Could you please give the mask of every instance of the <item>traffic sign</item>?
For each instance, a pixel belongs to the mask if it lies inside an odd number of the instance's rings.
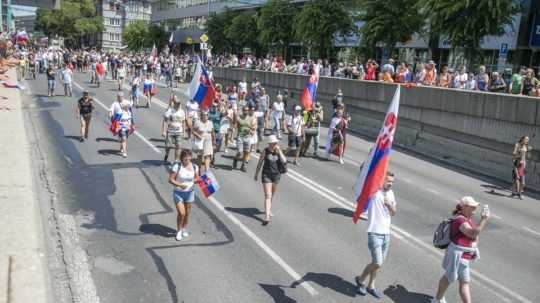
[[[187,37],[186,42],[186,43],[190,45],[193,44],[193,40],[192,37]]]
[[[536,16],[535,14],[535,18],[531,32],[530,46],[533,47],[540,48],[540,15],[537,14]]]
[[[502,58],[507,58],[508,52],[508,44],[506,43],[501,43],[499,54],[499,57]]]
[[[200,40],[204,43],[206,43],[209,39],[209,38],[206,34],[202,34],[200,37]]]

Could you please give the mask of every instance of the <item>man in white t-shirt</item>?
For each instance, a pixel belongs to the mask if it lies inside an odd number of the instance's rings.
[[[163,118],[162,129],[162,136],[165,137],[165,153],[164,162],[167,162],[170,150],[174,148],[175,150],[175,156],[180,150],[180,145],[183,133],[185,129],[186,123],[186,115],[184,111],[181,107],[181,104],[176,95],[173,95],[173,103],[172,107],[168,108],[164,114]]]
[[[364,296],[368,293],[378,299],[384,297],[383,293],[375,288],[375,279],[387,255],[389,246],[391,227],[391,217],[396,214],[396,203],[394,194],[391,188],[394,181],[394,174],[389,171],[386,174],[383,186],[380,190],[376,192],[372,198],[368,210],[368,226],[367,230],[368,238],[368,245],[372,258],[372,262],[365,267],[361,275],[355,278],[357,286],[357,293]],[[369,275],[369,283],[365,286],[364,281]]]
[[[287,120],[288,138],[288,144],[289,150],[287,151],[287,155],[290,150],[294,150],[294,154],[295,158],[293,164],[299,165],[300,148],[302,144],[304,137],[304,120],[302,116],[302,108],[297,104],[294,109],[293,115],[289,116]]]

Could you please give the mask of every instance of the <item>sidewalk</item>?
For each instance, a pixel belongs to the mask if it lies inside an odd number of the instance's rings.
[[[0,89],[0,96],[8,98],[0,98],[0,262],[0,303],[48,302],[50,296],[47,285],[48,273],[45,262],[45,254],[43,250],[43,231],[39,208],[30,165],[30,148],[24,126],[21,104],[21,95],[18,89],[2,87]],[[11,79],[16,79],[15,72],[12,68],[8,73]]]

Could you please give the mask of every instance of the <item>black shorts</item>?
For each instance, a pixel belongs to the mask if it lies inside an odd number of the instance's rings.
[[[303,140],[301,136],[292,135],[294,136],[288,136],[288,144],[289,148],[293,148],[296,149],[300,147],[302,143]]]
[[[281,176],[281,174],[267,174],[263,173],[261,179],[262,183],[264,184],[269,183],[278,184],[280,180]]]

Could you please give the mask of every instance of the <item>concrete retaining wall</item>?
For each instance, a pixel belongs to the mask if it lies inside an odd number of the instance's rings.
[[[511,182],[511,154],[514,143],[523,135],[530,135],[532,147],[540,147],[540,138],[535,136],[540,130],[540,98],[522,97],[503,94],[483,93],[431,87],[414,87],[402,90],[398,127],[395,143],[400,146],[439,160],[508,182]],[[326,113],[331,112],[331,101],[340,87],[343,91],[346,108],[352,118],[351,129],[355,132],[372,137],[376,137],[387,109],[395,90],[395,84],[322,77],[319,83],[318,98],[325,108]],[[227,85],[238,82],[245,76],[250,82],[254,77],[258,78],[271,96],[275,95],[278,90],[288,89],[291,95],[289,103],[298,103],[298,99],[307,80],[307,76],[237,69],[216,68],[213,72],[216,82]],[[540,168],[539,155],[535,149],[527,166],[528,186],[540,191]]]

